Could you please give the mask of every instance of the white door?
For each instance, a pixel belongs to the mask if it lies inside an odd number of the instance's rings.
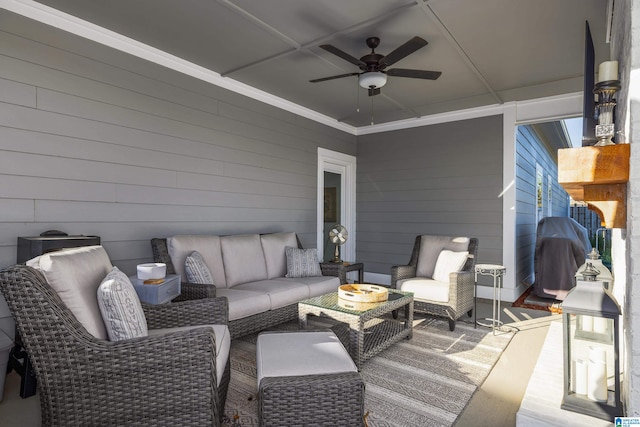
[[[317,246],[319,256],[325,260],[329,260],[325,254],[330,254],[333,258],[334,246],[328,240],[329,227],[338,223],[344,226],[347,230],[349,235],[346,243],[340,247],[340,258],[345,261],[355,262],[355,191],[356,157],[318,147],[318,170],[317,211]]]

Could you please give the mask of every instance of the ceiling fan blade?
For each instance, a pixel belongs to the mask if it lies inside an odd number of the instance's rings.
[[[380,88],[369,88],[368,91],[368,96],[374,96],[380,94]]]
[[[411,39],[403,44],[387,55],[383,57],[380,61],[380,65],[381,69],[385,67],[389,66],[393,64],[428,44],[427,41],[417,36],[416,36]]]
[[[420,70],[406,69],[394,68],[386,71],[387,75],[391,76],[400,77],[404,77],[434,80],[438,79],[443,72],[435,71]]]
[[[341,78],[352,76],[356,76],[360,74],[361,73],[355,72],[354,73],[350,73],[339,75],[332,76],[323,78],[315,79],[308,81],[313,83],[320,82]]]
[[[325,44],[327,45],[320,45],[319,47],[359,67],[364,70],[366,70],[367,64],[361,60],[331,45]]]

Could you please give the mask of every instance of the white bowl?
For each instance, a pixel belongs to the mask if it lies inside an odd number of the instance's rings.
[[[165,278],[166,274],[166,263],[146,263],[137,265],[137,276],[139,280],[154,280],[161,279]]]

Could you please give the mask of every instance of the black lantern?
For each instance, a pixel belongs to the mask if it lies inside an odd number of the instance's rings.
[[[563,319],[564,367],[564,390],[561,408],[611,421],[617,416],[622,416],[619,349],[619,328],[620,308],[614,296],[604,286],[603,281],[594,280],[599,273],[588,261],[583,273],[584,280],[576,280],[576,286],[568,294],[562,304]]]

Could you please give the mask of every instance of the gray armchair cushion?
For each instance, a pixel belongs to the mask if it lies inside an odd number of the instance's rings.
[[[51,252],[30,260],[26,264],[31,267],[41,271],[49,284],[58,294],[67,307],[88,332],[97,338],[107,340],[108,336],[98,304],[97,291],[102,281],[112,269],[112,265],[106,252],[102,246],[88,246]]]
[[[414,299],[417,301],[430,301],[438,303],[448,303],[450,294],[450,282],[443,282],[421,277],[398,280],[397,288],[403,291],[414,293]]]
[[[229,357],[231,341],[231,337],[227,325],[194,325],[189,326],[155,329],[149,330],[149,335],[152,336],[162,335],[186,330],[190,330],[204,327],[212,328],[214,332],[216,345],[216,382],[219,387]]]

